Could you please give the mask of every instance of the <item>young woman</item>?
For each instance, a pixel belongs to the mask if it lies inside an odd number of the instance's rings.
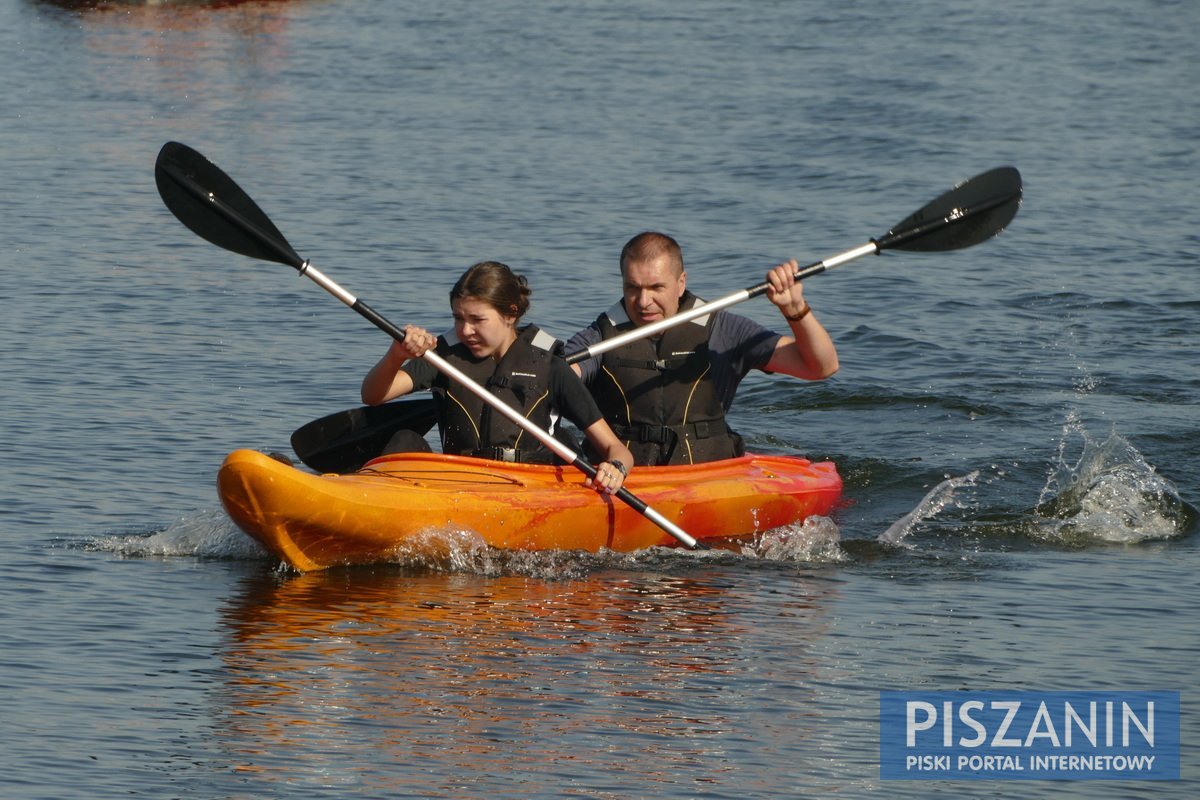
[[[573,370],[558,356],[562,344],[532,324],[519,325],[529,306],[531,292],[524,277],[495,261],[476,263],[463,274],[450,292],[455,331],[436,338],[423,328],[406,326],[404,342],[394,342],[362,382],[362,400],[372,406],[418,390],[430,389],[434,392],[443,453],[530,463],[553,463],[553,453],[536,439],[457,382],[420,357],[430,348],[543,430],[550,430],[557,416],[565,417],[582,430],[602,462],[597,467],[597,480],[588,482],[600,491],[617,492],[623,483],[633,456],[603,418],[596,403]],[[384,452],[411,450],[425,443],[410,435],[408,441],[394,440]]]

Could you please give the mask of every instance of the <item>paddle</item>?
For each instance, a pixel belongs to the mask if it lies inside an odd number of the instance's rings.
[[[178,142],[167,142],[156,159],[155,176],[157,186],[164,203],[183,224],[209,242],[237,253],[290,266],[313,281],[398,341],[403,341],[405,333],[311,265],[309,261],[300,258],[258,206],[237,184],[200,153]],[[422,356],[439,370],[458,382],[512,422],[536,438],[547,448],[590,478],[596,478],[596,468],[547,432],[539,428],[430,349]],[[623,487],[616,496],[683,544],[693,549],[709,549],[689,534],[652,509]]]
[[[887,249],[927,252],[947,251],[967,248],[993,237],[1007,226],[1017,213],[1022,197],[1022,181],[1017,169],[1005,166],[993,169],[959,184],[902,221],[886,234],[865,244],[824,260],[799,268],[795,274],[796,280],[803,280],[868,255],[878,254]],[[586,360],[639,339],[649,337],[682,323],[710,314],[767,292],[770,284],[765,282],[712,302],[706,302],[654,323],[639,327],[566,356],[566,362],[573,364]]]
[[[312,421],[295,430],[291,437],[292,448],[303,463],[319,472],[344,473],[357,470],[367,461],[379,455],[393,434],[401,430],[411,430],[421,437],[437,423],[433,398],[425,396],[408,398],[375,406],[364,406],[336,412]]]
[[[876,254],[885,249],[934,252],[966,248],[996,235],[1011,221],[1018,209],[1022,191],[1020,174],[1012,167],[1001,167],[979,175],[955,187],[896,225],[891,231],[866,245],[797,270],[797,280],[809,277],[869,254]],[[382,448],[392,433],[408,427],[423,435],[432,425],[432,399],[414,398],[378,407],[344,410],[307,424],[293,434],[292,445],[302,462],[317,470],[335,472],[353,471]],[[567,357],[568,363],[576,363],[629,342],[765,293],[769,284],[764,283],[593,346]],[[427,418],[431,421],[417,429]]]

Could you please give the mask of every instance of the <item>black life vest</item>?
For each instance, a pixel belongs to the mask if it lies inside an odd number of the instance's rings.
[[[670,328],[658,338],[641,339],[603,354],[600,372],[590,388],[606,418],[616,435],[631,449],[637,466],[698,463],[734,457],[745,451],[740,437],[729,429],[710,374],[709,340],[713,318],[710,314]],[[620,301],[596,320],[604,340],[636,328]],[[681,297],[680,310],[690,310],[699,300],[688,291]]]
[[[551,429],[551,402],[549,385],[550,363],[553,354],[562,344],[533,325],[519,329],[518,336],[498,363],[490,357],[476,358],[462,342],[439,337],[436,349],[439,355],[543,430]],[[553,454],[538,441],[457,381],[439,373],[432,387],[437,406],[439,429],[444,453],[527,463],[553,463]]]

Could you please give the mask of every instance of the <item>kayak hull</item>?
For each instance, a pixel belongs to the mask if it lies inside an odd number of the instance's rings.
[[[425,453],[395,454],[373,460],[356,473],[319,475],[299,470],[256,451],[236,450],[227,457],[218,474],[218,494],[228,514],[240,528],[296,570],[306,572],[338,565],[387,561],[420,548],[434,534],[451,530],[473,530],[489,547],[514,550],[569,550],[630,552],[650,547],[676,544],[674,538],[625,503],[584,486],[584,476],[572,467],[508,464],[473,458]],[[625,486],[646,504],[700,541],[741,537],[830,513],[840,498],[843,483],[833,464],[783,456],[748,455],[739,458],[688,466],[633,469]]]

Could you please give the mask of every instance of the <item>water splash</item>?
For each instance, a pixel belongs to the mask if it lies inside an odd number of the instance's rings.
[[[879,543],[890,545],[899,545],[914,529],[921,522],[937,515],[952,504],[961,508],[965,504],[958,498],[957,491],[963,488],[977,486],[980,472],[976,470],[964,476],[948,478],[937,485],[928,493],[913,510],[895,522],[876,539]]]
[[[603,569],[628,569],[635,570],[660,568],[664,562],[697,557],[701,554],[674,547],[656,547],[631,553],[602,550],[596,553],[573,550],[544,550],[532,551],[496,549],[488,546],[482,536],[468,528],[446,527],[423,531],[394,549],[387,561],[392,565],[427,572],[489,576],[518,575],[550,581],[575,579]]]
[[[751,543],[743,546],[740,551],[743,556],[772,561],[790,561],[828,564],[845,562],[849,558],[840,545],[840,529],[830,518],[815,515],[805,519],[802,523],[789,525],[764,532]]]
[[[255,541],[241,532],[222,511],[210,510],[180,519],[163,530],[150,533],[124,534],[112,534],[89,539],[81,544],[84,549],[112,553],[132,558],[188,556],[206,558],[257,560],[269,557],[265,550]]]
[[[486,543],[480,535],[467,528],[447,527],[422,531],[394,548],[388,561],[394,564],[434,572],[494,575],[499,571]]]
[[[519,575],[549,581],[578,579],[601,570],[657,571],[704,563],[743,559],[821,563],[838,563],[848,559],[839,545],[840,531],[831,519],[814,516],[798,524],[765,531],[738,550],[691,551],[674,546],[654,547],[630,553],[603,550],[597,553],[559,550],[537,551],[501,550],[488,547],[482,536],[467,528],[450,526],[426,531],[397,547],[381,564],[422,573],[464,574],[483,576]],[[184,557],[233,560],[272,561],[276,560],[258,543],[240,531],[222,511],[212,510],[185,517],[160,531],[112,534],[64,543],[69,547],[114,554],[126,558],[161,558]]]
[[[703,551],[692,551],[675,546],[653,547],[629,553],[604,550],[595,553],[558,550],[534,551],[500,550],[487,547],[482,538],[470,530],[449,528],[428,531],[395,551],[389,560],[391,564],[427,571],[495,576],[518,575],[550,581],[577,579],[601,570],[664,571],[705,563],[737,561],[741,560],[802,562],[823,564],[844,562],[849,559],[840,546],[840,530],[830,518],[813,516],[800,523],[762,532],[752,540],[730,549],[719,548]]]
[[[1195,521],[1195,511],[1182,500],[1175,486],[1160,475],[1129,442],[1114,431],[1103,442],[1092,438],[1079,420],[1073,415],[1067,420],[1056,461],[1041,492],[1036,512],[1039,519],[1033,535],[1039,538],[1073,544],[1095,541],[1126,543],[1174,538],[1186,532]],[[1074,440],[1080,441],[1080,455],[1074,464],[1066,453]]]

